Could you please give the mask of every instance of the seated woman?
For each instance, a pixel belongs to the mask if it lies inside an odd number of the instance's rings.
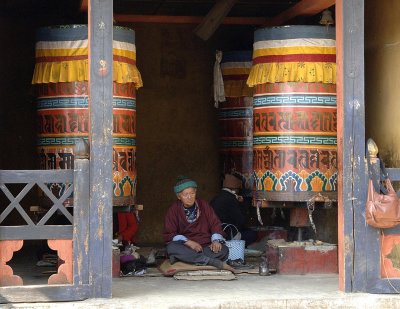
[[[178,260],[186,263],[202,265],[209,265],[234,272],[233,268],[224,262],[227,258],[229,254],[229,249],[224,243],[223,232],[221,228],[221,223],[213,210],[206,201],[196,198],[197,185],[195,181],[181,176],[173,189],[177,197],[177,201],[173,203],[167,211],[164,226],[163,237],[167,245],[167,253],[172,264]]]
[[[238,195],[242,187],[242,180],[235,175],[231,174],[225,174],[221,191],[211,200],[210,204],[219,218],[223,225],[227,225],[225,231],[228,240],[239,231],[241,235],[241,239],[245,240],[246,246],[256,241],[257,239],[257,232],[249,229],[246,226],[247,217],[246,212],[246,207],[242,196]],[[229,225],[233,225],[237,228],[233,228]]]
[[[118,211],[113,214],[113,230],[114,238],[116,238],[120,241],[125,245],[130,243],[134,243],[134,237],[138,230],[138,223],[135,215],[130,211]]]

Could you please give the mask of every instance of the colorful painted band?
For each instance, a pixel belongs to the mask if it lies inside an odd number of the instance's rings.
[[[254,108],[254,117],[253,130],[255,137],[256,135],[293,134],[307,135],[309,134],[324,135],[328,134],[336,136],[337,128],[337,116],[336,107],[304,106],[294,105],[296,106],[287,106],[265,107]]]

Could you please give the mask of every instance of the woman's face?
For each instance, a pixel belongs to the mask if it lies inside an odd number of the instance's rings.
[[[189,207],[193,206],[194,203],[196,198],[196,189],[194,188],[187,188],[177,194],[178,199],[183,202],[184,207],[188,208]]]

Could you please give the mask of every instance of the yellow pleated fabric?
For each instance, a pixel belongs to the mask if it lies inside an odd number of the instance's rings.
[[[283,62],[279,63],[263,63],[254,65],[248,77],[247,84],[250,87],[254,87],[255,85],[267,83],[288,82],[306,82],[315,83],[319,82],[336,84],[336,64],[328,62],[290,62],[288,63]]]
[[[88,51],[87,46],[80,46],[77,48],[44,48],[47,46],[41,41],[43,48],[36,48],[36,62],[32,80],[32,84],[67,82],[80,81],[87,81],[89,76],[88,63]],[[113,48],[113,54],[114,58],[113,65],[113,81],[119,83],[134,83],[137,89],[143,86],[142,78],[136,66],[136,54],[134,50],[130,50],[119,48]],[[113,44],[123,48],[124,44]]]

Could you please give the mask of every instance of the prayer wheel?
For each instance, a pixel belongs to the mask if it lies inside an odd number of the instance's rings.
[[[252,89],[247,86],[246,82],[251,68],[252,60],[252,51],[233,51],[224,53],[221,62],[221,68],[224,86],[226,101],[220,103],[219,108],[219,116],[221,147],[220,152],[222,167],[222,173],[234,173],[242,179],[243,185],[243,195],[247,196],[251,196],[252,192],[252,174],[253,170],[252,163],[253,151],[252,147],[253,131],[252,125],[253,120],[252,97]]]
[[[37,107],[38,139],[37,145],[40,169],[73,169],[74,155],[74,146],[77,140],[81,138],[88,140],[89,133],[88,88],[88,25],[67,25],[61,26],[41,28],[37,31],[36,53],[36,63],[32,81],[35,91]],[[136,66],[135,34],[133,30],[121,27],[114,27],[113,32],[113,206],[126,206],[135,204],[136,172],[135,162],[136,150],[136,90],[142,86],[141,78]],[[50,184],[51,190],[60,196],[65,189],[57,184]]]
[[[250,87],[254,87],[253,108],[253,135],[254,199],[259,203],[266,201],[333,201],[337,200],[337,120],[336,97],[336,56],[335,29],[331,27],[317,26],[283,26],[255,30],[253,50],[253,65],[247,83]]]

